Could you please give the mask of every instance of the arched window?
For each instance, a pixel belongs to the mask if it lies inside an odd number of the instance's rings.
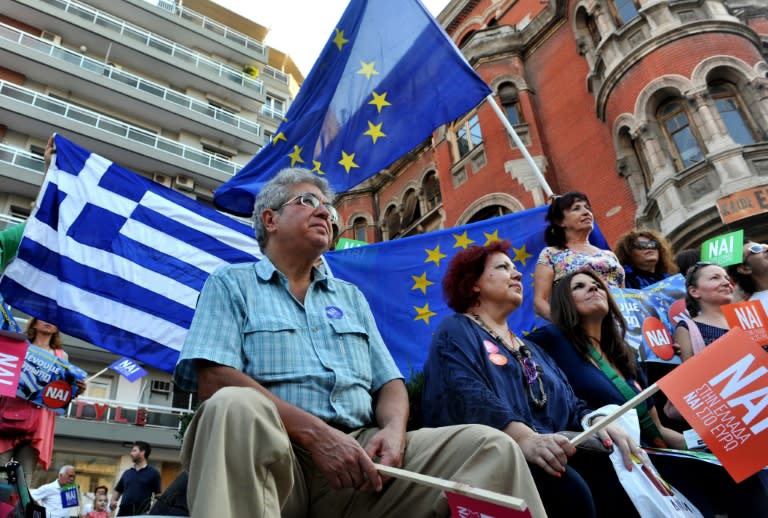
[[[440,205],[442,201],[439,181],[436,172],[431,172],[424,180],[422,188],[425,198],[427,210],[431,210]]]
[[[506,82],[499,86],[499,97],[508,121],[514,126],[524,123],[524,121],[520,107],[518,90],[514,84]]]
[[[388,234],[388,239],[393,239],[400,232],[401,226],[400,216],[398,211],[395,206],[390,206],[387,210],[385,214],[385,220],[387,228]]]
[[[367,220],[363,217],[356,217],[353,222],[353,231],[354,239],[361,241],[367,241]]]
[[[675,162],[675,169],[680,170],[685,169],[704,159],[704,153],[697,137],[691,126],[689,117],[683,101],[679,99],[670,99],[661,104],[657,111],[657,117],[659,124],[663,129]]]
[[[639,0],[614,0],[608,4],[616,22],[617,26],[622,26],[628,23],[638,16]]]
[[[421,211],[418,197],[415,190],[411,190],[406,193],[403,201],[402,220],[402,228],[408,228],[421,218]]]
[[[508,214],[511,212],[508,208],[500,205],[491,205],[481,209],[474,214],[472,216],[467,222],[467,224],[475,222],[481,221],[500,216]]]
[[[474,148],[482,143],[482,134],[477,113],[471,117],[458,124],[455,135],[458,153],[460,159],[467,155]]]
[[[752,144],[755,141],[754,134],[747,121],[739,98],[733,85],[726,82],[712,83],[708,88],[710,96],[712,97],[722,120],[728,132],[735,143],[742,145]]]

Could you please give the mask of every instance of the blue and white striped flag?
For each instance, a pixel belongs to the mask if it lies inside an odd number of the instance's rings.
[[[222,264],[259,260],[261,253],[249,227],[172,190],[137,175],[57,135],[55,141],[57,153],[38,198],[36,209],[28,220],[17,258],[8,266],[0,283],[0,291],[8,303],[33,316],[57,324],[63,332],[166,371],[172,371],[193,316],[198,295],[209,273]]]

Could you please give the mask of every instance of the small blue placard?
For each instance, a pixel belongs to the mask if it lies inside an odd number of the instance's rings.
[[[69,484],[71,485],[62,486],[60,494],[63,508],[69,508],[79,506],[77,486],[74,484]]]

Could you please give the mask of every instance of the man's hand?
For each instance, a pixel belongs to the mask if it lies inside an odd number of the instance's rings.
[[[404,431],[397,427],[390,427],[379,430],[368,442],[364,450],[370,458],[379,463],[388,466],[398,468],[402,467],[403,459],[406,443],[406,435]],[[369,479],[359,490],[366,491],[375,489]],[[385,477],[381,480],[384,482],[390,477]]]
[[[327,429],[319,439],[306,446],[316,466],[323,474],[333,489],[355,488],[362,491],[381,491],[383,484],[382,479],[369,456],[354,438],[327,425]]]

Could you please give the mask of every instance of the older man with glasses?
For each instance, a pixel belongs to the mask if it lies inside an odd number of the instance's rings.
[[[408,516],[449,516],[447,501],[439,490],[381,476],[373,462],[449,479],[525,499],[534,517],[546,514],[520,447],[502,431],[476,425],[406,431],[408,399],[402,376],[383,342],[363,293],[350,283],[329,276],[315,266],[332,241],[332,225],[338,218],[327,182],[305,169],[286,169],[266,184],[254,201],[254,229],[265,258],[258,262],[223,267],[213,272],[204,285],[175,373],[175,382],[182,390],[197,391],[204,401],[186,432],[181,459],[189,474],[188,502],[192,518],[259,516],[275,517]]]
[[[768,314],[768,245],[755,242],[751,240],[746,240],[743,249],[743,260],[741,264],[733,265],[728,268],[728,272],[735,281],[742,292],[742,296],[751,300],[760,300]]]

